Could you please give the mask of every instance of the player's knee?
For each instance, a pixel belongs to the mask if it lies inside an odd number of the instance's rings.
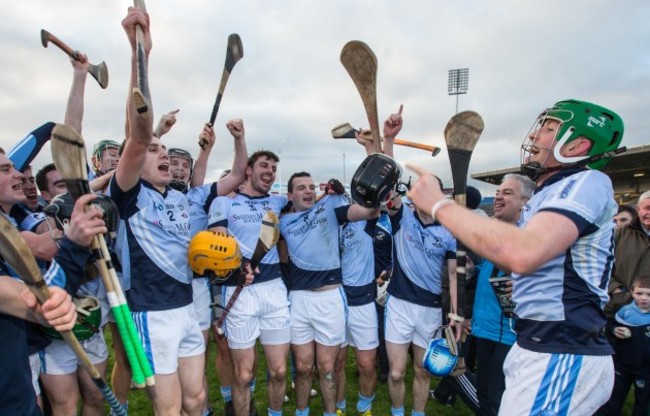
[[[253,378],[253,372],[251,368],[241,368],[241,367],[236,369],[236,375],[235,373],[237,383],[240,385],[249,385]]]
[[[405,376],[405,371],[400,370],[396,369],[390,369],[389,373],[389,377],[392,383],[399,383],[403,381]]]
[[[182,401],[182,406],[184,411],[188,414],[195,414],[202,409],[204,403],[206,398],[206,393],[202,387],[193,391],[187,392],[183,394]]]
[[[281,380],[285,380],[286,378],[287,373],[286,366],[281,366],[271,369],[269,366],[269,374],[270,378],[276,381]]]
[[[368,358],[364,357],[360,357],[357,361],[357,365],[360,372],[360,373],[367,374],[374,371],[375,369],[375,362],[374,357],[370,357]]]

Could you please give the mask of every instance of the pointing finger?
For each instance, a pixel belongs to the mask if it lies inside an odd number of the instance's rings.
[[[404,166],[406,166],[406,168],[414,172],[420,177],[424,176],[429,174],[429,172],[418,166],[411,164],[408,163]]]

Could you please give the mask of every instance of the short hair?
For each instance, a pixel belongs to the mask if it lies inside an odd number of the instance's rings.
[[[476,188],[468,185],[466,188],[466,208],[473,210],[477,209],[480,205],[482,198],[480,191]]]
[[[274,153],[270,151],[266,150],[260,150],[255,152],[250,156],[249,157],[247,162],[247,166],[252,168],[256,161],[261,157],[266,157],[273,160],[278,164],[280,160],[278,156]]]
[[[292,174],[290,177],[288,181],[287,188],[287,190],[290,194],[293,190],[293,185],[292,183],[294,178],[307,177],[311,177],[310,173],[309,173],[305,171],[300,171],[302,172],[297,172]]]
[[[617,214],[619,214],[625,212],[631,215],[632,220],[636,219],[637,215],[638,215],[636,209],[632,206],[623,204],[618,206]]]
[[[639,288],[650,289],[650,274],[645,273],[647,274],[643,274],[634,280],[632,284],[632,290]]]
[[[641,203],[641,201],[646,199],[650,198],[650,190],[647,191],[640,195],[638,202]]]
[[[521,187],[521,193],[522,197],[529,199],[531,198],[536,187],[535,181],[524,175],[511,173],[505,175],[502,180],[501,183],[505,182],[507,180],[515,180],[519,182]]]
[[[38,188],[40,192],[48,192],[47,185],[47,180],[46,176],[49,172],[57,170],[57,169],[54,163],[51,163],[44,166],[36,173],[35,177],[35,181]]]
[[[0,148],[0,154],[4,155],[5,153],[4,149],[1,147]]]

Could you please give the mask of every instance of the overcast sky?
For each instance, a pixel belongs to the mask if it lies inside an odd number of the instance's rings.
[[[197,135],[209,117],[221,77],[228,34],[239,33],[245,54],[232,71],[216,123],[218,140],[209,163],[210,177],[215,177],[232,162],[232,140],[224,125],[229,118],[243,118],[249,152],[262,148],[272,150],[282,157],[279,179],[285,182],[293,171],[309,170],[317,182],[336,177],[348,181],[366,154],[354,141],[333,141],[330,132],[333,126],[347,121],[357,128],[368,124],[359,94],[340,61],[341,48],[350,40],[363,40],[375,52],[379,64],[377,90],[380,123],[403,103],[404,128],[398,137],[444,147],[435,159],[423,151],[397,146],[396,161],[417,163],[440,175],[447,187],[452,183],[443,135],[445,125],[455,111],[456,99],[447,94],[448,69],[470,67],[468,95],[460,95],[459,109],[479,111],[486,126],[471,159],[470,173],[519,165],[519,145],[538,113],[560,99],[573,98],[596,102],[619,113],[625,121],[624,146],[647,144],[650,124],[650,4],[647,0],[447,1],[434,0],[392,1],[385,0],[269,1],[166,0],[148,2],[154,46],[150,63],[150,82],[156,119],[169,110],[180,108],[177,125],[164,139],[168,147],[182,147],[197,154]],[[122,140],[130,49],[120,23],[130,3],[111,0],[24,0],[1,3],[0,50],[3,56],[0,74],[0,146],[6,150],[30,131],[47,121],[62,122],[72,71],[66,56],[52,44],[46,49],[40,45],[40,30],[44,28],[89,56],[91,63],[107,62],[111,83],[104,91],[88,76],[83,134],[88,148],[101,139]],[[51,160],[48,146],[35,161],[36,168]],[[493,187],[471,180],[485,194],[493,194]]]

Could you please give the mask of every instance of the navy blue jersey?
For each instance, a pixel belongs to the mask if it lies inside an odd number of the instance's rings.
[[[190,240],[190,207],[187,197],[181,192],[168,188],[162,194],[150,184],[141,179],[136,186],[125,192],[120,189],[115,180],[111,180],[110,189],[111,198],[117,203],[123,229],[116,241],[116,251],[121,262],[125,281],[130,281],[130,289],[126,294],[132,311],[156,311],[173,309],[188,305],[192,300],[191,273],[187,258],[187,252]]]

